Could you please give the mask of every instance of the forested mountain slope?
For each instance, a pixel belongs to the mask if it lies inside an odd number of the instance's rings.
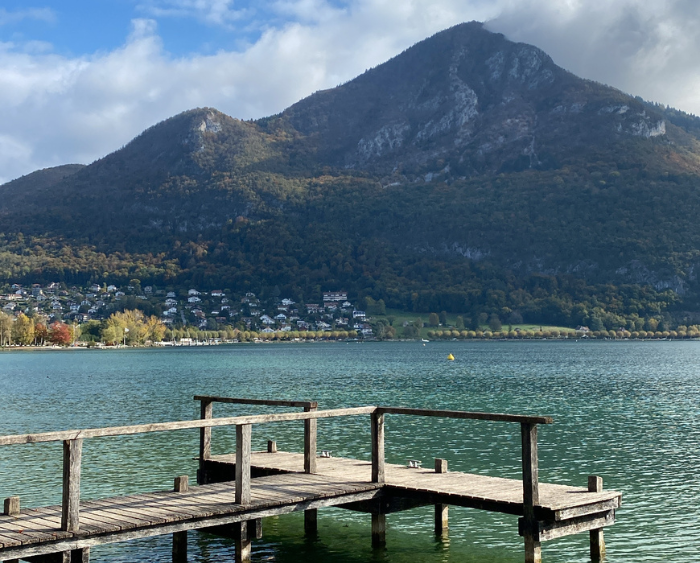
[[[628,316],[697,309],[700,237],[694,223],[700,214],[700,129],[697,118],[643,102],[607,86],[580,79],[555,65],[549,56],[533,46],[513,43],[473,22],[443,31],[342,86],[313,94],[278,115],[246,123],[209,108],[187,111],[149,129],[120,150],[49,185],[24,178],[21,191],[6,183],[0,209],[4,230],[0,263],[3,278],[89,280],[137,277],[158,284],[205,284],[240,291],[279,287],[301,299],[317,300],[321,289],[346,289],[356,296],[368,295],[402,308],[467,312],[517,310],[540,320],[583,321],[592,309]]]

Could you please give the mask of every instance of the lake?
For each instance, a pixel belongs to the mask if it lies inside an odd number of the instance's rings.
[[[8,352],[0,353],[0,435],[199,418],[199,405],[191,398],[196,394],[319,401],[320,409],[368,404],[548,415],[556,421],[539,432],[540,481],[585,486],[588,474],[602,475],[605,487],[622,491],[624,500],[615,525],[605,530],[609,563],[680,562],[700,561],[700,342],[657,342],[555,341],[482,342],[267,344],[189,348]],[[431,506],[388,516],[387,550],[370,549],[370,516],[332,508],[319,511],[319,535],[313,540],[305,540],[301,513],[263,520],[264,538],[253,543],[253,561],[297,562],[339,561],[513,563],[524,560],[516,517],[450,507],[449,542],[435,540]],[[388,463],[404,463],[407,458],[421,459],[427,467],[434,457],[447,458],[451,469],[496,476],[520,478],[520,427],[514,424],[388,416],[385,455]],[[197,429],[149,435],[86,440],[83,453],[82,498],[91,498],[171,488],[174,475],[196,475]],[[61,447],[60,443],[3,447],[0,457],[0,498],[19,494],[25,507],[61,503]],[[318,421],[318,446],[340,456],[370,458],[369,422],[367,416]],[[169,536],[93,548],[91,561],[171,561]],[[276,439],[281,450],[303,451],[301,422],[253,427],[253,449],[264,449],[267,439]],[[196,532],[189,532],[189,561],[206,562],[233,560],[233,542]],[[587,533],[542,544],[546,563],[589,562]],[[233,452],[235,430],[213,429],[213,454]],[[275,411],[270,408],[215,404],[214,416]]]

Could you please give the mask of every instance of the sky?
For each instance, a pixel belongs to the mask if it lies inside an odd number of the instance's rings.
[[[334,87],[391,58],[413,44],[441,30],[471,20],[485,21],[489,30],[502,33],[509,39],[533,44],[547,52],[557,64],[579,75],[614,87],[700,116],[700,4],[695,0],[141,0],[0,0],[0,184],[42,168],[69,163],[87,164],[123,146],[147,127],[193,107],[214,107],[233,117],[248,119],[275,114],[317,90]]]

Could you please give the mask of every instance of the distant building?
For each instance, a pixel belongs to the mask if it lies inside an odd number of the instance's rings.
[[[341,292],[323,292],[323,302],[342,302],[347,300],[347,292],[339,291]]]

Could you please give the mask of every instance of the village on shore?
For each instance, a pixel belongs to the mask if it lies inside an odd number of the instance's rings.
[[[142,285],[135,279],[123,288],[112,284],[93,284],[86,288],[57,283],[24,285],[16,283],[5,287],[0,297],[0,345],[21,347],[74,346],[90,347],[155,345],[168,346],[187,346],[242,342],[364,339],[369,340],[419,339],[442,340],[483,339],[690,339],[700,338],[700,326],[680,326],[675,329],[630,331],[623,328],[616,330],[592,330],[584,326],[574,328],[523,326],[503,326],[497,316],[482,314],[476,326],[466,327],[461,316],[449,319],[445,312],[430,314],[425,324],[420,317],[388,314],[383,301],[364,298],[360,308],[349,301],[346,291],[325,291],[317,303],[296,303],[293,299],[281,297],[277,289],[263,300],[250,291],[237,298],[228,290],[166,289]]]

